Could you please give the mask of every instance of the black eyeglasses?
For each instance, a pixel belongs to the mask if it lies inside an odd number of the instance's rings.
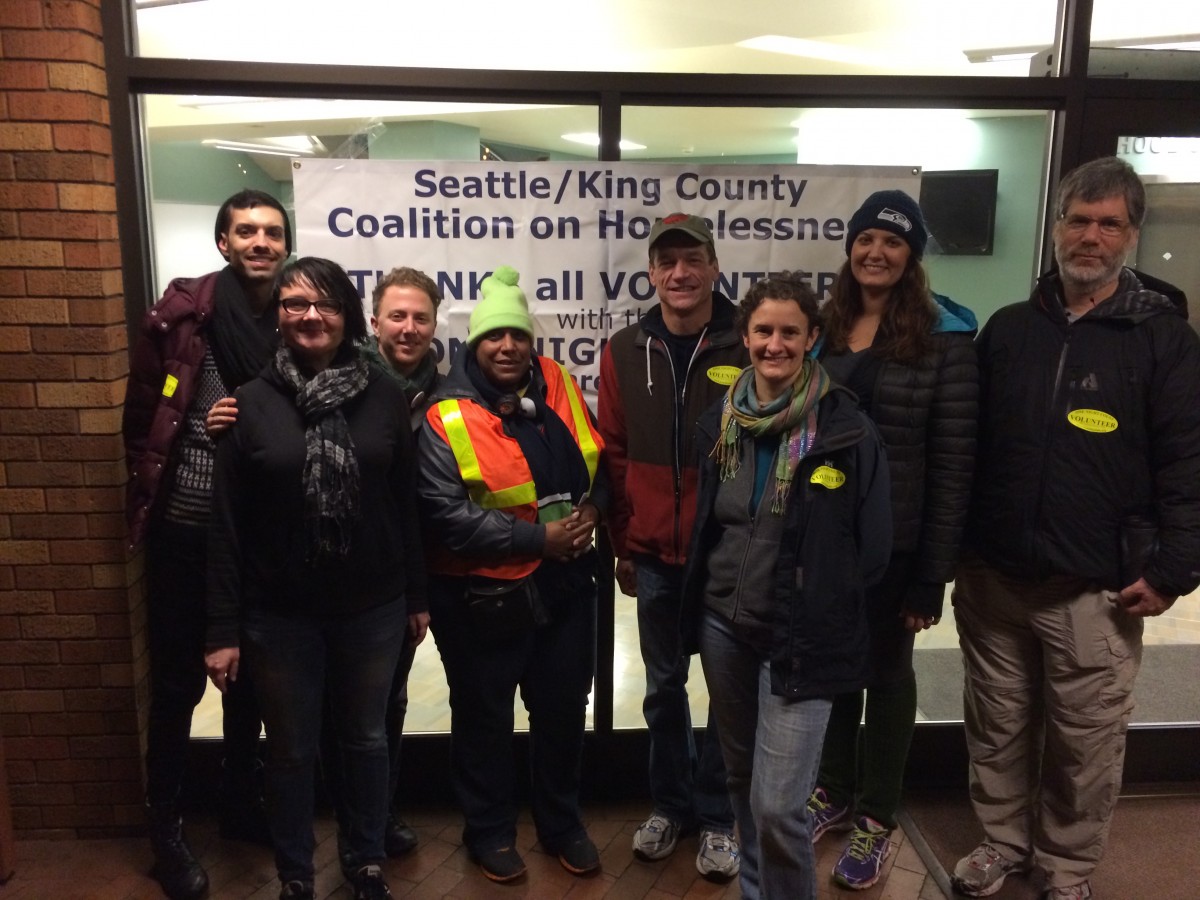
[[[299,297],[290,297],[281,300],[281,306],[288,314],[300,316],[306,315],[310,308],[314,308],[322,317],[331,317],[342,313],[342,305],[339,301],[329,298],[320,298],[314,301],[310,301]]]
[[[1080,234],[1086,231],[1093,223],[1097,225],[1101,234],[1107,237],[1118,237],[1124,233],[1129,223],[1113,217],[1093,218],[1081,215],[1068,215],[1064,214],[1059,217],[1068,232]]]

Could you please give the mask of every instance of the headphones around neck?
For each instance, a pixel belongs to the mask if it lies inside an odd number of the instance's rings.
[[[533,419],[536,415],[536,407],[532,399],[511,392],[500,395],[496,403],[496,412],[502,418],[510,418],[519,414],[522,418]]]

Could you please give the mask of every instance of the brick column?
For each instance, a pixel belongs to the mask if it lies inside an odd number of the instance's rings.
[[[120,422],[127,354],[99,0],[4,0],[0,5],[0,713],[13,820],[18,836],[81,836],[120,833],[141,823],[141,774],[137,696],[145,684],[138,559],[127,559],[122,516],[124,469]]]

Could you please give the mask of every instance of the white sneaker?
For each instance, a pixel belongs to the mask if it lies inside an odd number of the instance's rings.
[[[1000,890],[1007,875],[1026,870],[1027,864],[1006,859],[991,843],[984,842],[979,845],[967,856],[959,860],[951,877],[952,886],[961,893],[971,897],[984,897],[992,895]]]
[[[678,824],[656,812],[640,825],[633,838],[632,845],[633,852],[641,858],[652,861],[663,859],[672,854],[677,844],[680,829]]]
[[[697,871],[708,880],[728,880],[736,876],[740,870],[740,849],[736,838],[730,833],[714,830],[705,829],[701,831],[696,864]]]

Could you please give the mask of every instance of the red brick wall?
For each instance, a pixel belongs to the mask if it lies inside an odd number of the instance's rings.
[[[141,822],[141,785],[139,697],[145,687],[140,598],[140,559],[126,556],[122,513],[124,472],[120,422],[127,354],[99,0],[1,0],[0,5],[0,723],[15,830],[19,836],[78,836],[125,831]]]

